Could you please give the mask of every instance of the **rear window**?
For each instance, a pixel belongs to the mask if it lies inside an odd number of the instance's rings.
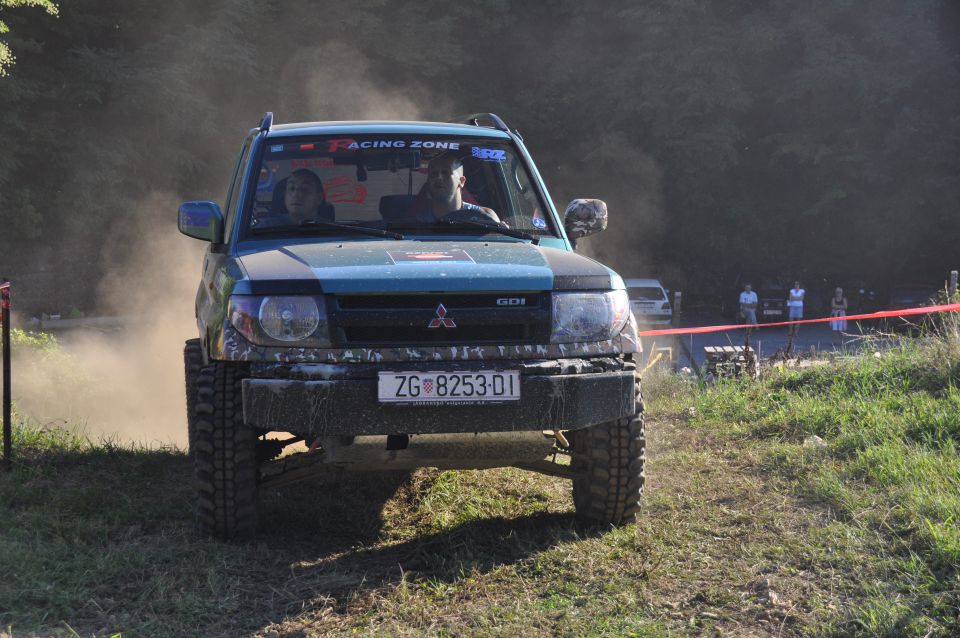
[[[268,140],[262,156],[255,196],[246,213],[245,226],[247,233],[255,235],[258,228],[293,225],[306,219],[396,230],[413,234],[450,232],[436,227],[434,221],[443,215],[442,190],[427,179],[432,167],[445,165],[455,173],[453,181],[463,179],[460,196],[464,209],[486,208],[508,227],[536,235],[555,235],[556,231],[523,160],[518,155],[509,140],[395,134],[391,135],[321,136]]]
[[[666,299],[662,288],[656,287],[632,287],[628,289],[628,293],[631,300],[638,301],[661,301]]]

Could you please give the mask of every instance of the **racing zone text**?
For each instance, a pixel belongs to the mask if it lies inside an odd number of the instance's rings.
[[[333,153],[342,150],[381,149],[397,148],[426,149],[460,150],[460,142],[425,140],[374,140],[358,142],[350,138],[343,139],[331,139],[328,143],[328,152]]]

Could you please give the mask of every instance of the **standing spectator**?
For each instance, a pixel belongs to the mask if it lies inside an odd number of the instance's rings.
[[[758,324],[756,313],[758,302],[758,297],[756,292],[752,291],[752,287],[750,283],[745,283],[744,289],[739,296],[740,314],[743,319],[745,324],[754,325]],[[748,326],[747,333],[749,335],[752,329]]]
[[[840,341],[842,346],[843,342],[842,334],[847,328],[847,320],[842,318],[845,317],[848,309],[848,303],[847,299],[843,294],[843,289],[837,286],[834,296],[831,300],[831,317],[840,319],[830,322],[831,330],[831,344],[835,346],[835,337],[840,334]]]
[[[801,288],[799,280],[794,282],[794,286],[789,292],[787,303],[789,313],[788,318],[791,321],[803,319],[803,309],[805,290]],[[797,335],[799,326],[795,325],[789,326],[788,335],[794,337]]]

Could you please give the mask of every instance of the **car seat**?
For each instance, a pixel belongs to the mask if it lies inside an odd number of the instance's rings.
[[[416,195],[399,194],[401,195],[386,195],[381,197],[379,203],[379,211],[384,221],[388,223],[397,222],[401,222],[411,217],[410,214],[416,199]]]
[[[270,210],[270,216],[276,216],[288,213],[285,206],[284,197],[286,188],[287,178],[283,178],[276,183],[272,192],[272,198]],[[322,202],[319,207],[317,216],[317,220],[322,221],[335,221],[335,210],[333,205],[326,201],[323,186],[321,181],[320,187]]]
[[[427,185],[425,182],[420,188],[418,192],[415,196],[403,196],[412,198],[406,217],[415,216],[416,212],[429,209],[430,203],[430,199],[427,190]],[[461,191],[461,197],[464,202],[476,205],[482,205],[476,197],[465,186]]]

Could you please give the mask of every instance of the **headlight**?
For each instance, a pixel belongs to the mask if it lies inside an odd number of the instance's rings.
[[[309,297],[267,297],[262,300],[259,312],[259,318],[261,326],[270,338],[286,342],[299,341],[311,335],[319,325],[319,310],[316,301]]]
[[[629,299],[625,290],[616,290],[602,293],[554,293],[552,297],[553,323],[551,343],[560,343],[594,341],[602,341],[610,339],[622,330],[629,316]]]
[[[269,346],[325,347],[330,345],[328,325],[323,299],[307,296],[238,296],[230,297],[228,316],[231,323],[242,335],[254,344]]]

